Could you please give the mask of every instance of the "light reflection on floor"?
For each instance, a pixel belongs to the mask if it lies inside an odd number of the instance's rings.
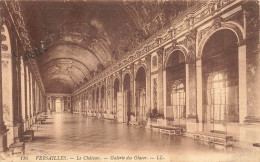
[[[68,114],[51,114],[47,120],[47,124],[41,125],[39,129],[35,134],[35,140],[26,143],[26,155],[30,156],[41,155],[61,155],[76,158],[75,156],[88,155],[93,155],[104,156],[104,158],[108,158],[108,160],[101,159],[101,161],[108,161],[112,156],[123,155],[132,155],[145,156],[151,159],[145,161],[151,161],[156,160],[157,156],[163,155],[164,160],[158,160],[161,161],[170,161],[170,159],[174,161],[200,161],[239,160],[250,160],[247,158],[255,158],[258,154],[252,150],[237,148],[227,148],[216,145],[209,145],[203,142],[195,141],[191,138],[179,136],[168,136],[153,132],[147,129],[124,125],[105,120],[100,120],[83,116]]]

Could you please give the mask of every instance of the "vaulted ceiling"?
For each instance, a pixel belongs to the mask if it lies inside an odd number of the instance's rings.
[[[122,57],[129,51],[140,44],[154,33],[164,27],[182,11],[192,4],[184,0],[161,2],[136,1],[132,2],[128,1],[39,1],[24,1],[20,2],[26,26],[28,30],[32,45],[36,49],[46,49],[44,54],[38,57],[37,60],[44,84],[46,92],[65,93],[70,93],[76,88],[89,80],[95,75],[103,70],[108,66]]]

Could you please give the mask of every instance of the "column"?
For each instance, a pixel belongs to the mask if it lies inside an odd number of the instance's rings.
[[[186,66],[186,81],[187,85],[186,90],[188,90],[188,92],[186,95],[189,105],[187,105],[189,109],[188,110],[189,114],[187,114],[189,119],[197,119],[197,110],[198,106],[197,104],[198,100],[197,95],[198,91],[202,96],[202,73],[201,60],[200,60],[196,62],[194,61],[189,61],[189,62]],[[201,103],[198,103],[202,105],[202,100],[199,99]],[[202,106],[199,107],[202,108]]]
[[[113,86],[112,81],[113,83],[111,75],[108,79],[109,81],[109,88],[108,86],[109,92],[109,100],[108,105],[109,109],[109,113],[110,115],[112,111],[113,113]]]
[[[32,119],[33,115],[34,102],[33,93],[33,79],[31,71],[30,73],[30,116]]]
[[[27,121],[29,121],[30,117],[30,92],[29,79],[29,75],[28,64],[26,67],[26,100],[27,98],[26,105],[26,111],[27,115],[26,113],[27,117],[26,115],[27,118]],[[28,129],[28,124],[27,127]]]
[[[107,79],[104,79],[104,98],[103,109],[103,113],[106,113],[104,112],[108,113],[107,106]],[[88,101],[89,103],[89,99],[88,97]]]
[[[97,111],[98,106],[96,100],[97,102],[97,96],[98,98],[97,93],[97,85],[95,85],[95,89],[94,93],[95,91],[94,98],[94,110],[97,114],[98,109]]]
[[[146,113],[145,115],[149,113],[151,109],[151,99],[152,101],[151,96],[151,55],[149,55],[145,57],[146,65],[147,69],[146,74],[146,108],[145,113]]]
[[[119,73],[119,92],[122,92],[122,84],[123,86],[122,79],[123,81],[122,76],[122,70],[120,70]]]
[[[26,79],[25,76],[25,71],[23,59],[21,56],[20,61],[20,69],[21,73],[20,71],[21,79],[21,105],[22,113],[21,111],[22,116],[22,120],[23,130],[25,130],[26,129],[24,123],[25,125],[26,117],[26,92],[24,91],[26,91],[25,87],[26,89],[25,84]]]
[[[115,93],[114,88],[115,88],[114,85],[114,76],[112,76],[111,79],[111,96],[112,110],[113,114],[115,114],[114,105],[114,91]]]
[[[92,101],[93,105],[94,113],[96,110],[96,99],[97,95],[96,86],[95,84],[93,88],[94,90],[94,97],[93,95],[94,99],[93,97],[93,103]]]
[[[201,60],[197,60],[196,63],[196,68],[197,76],[196,74],[197,82],[197,95],[196,93],[197,97],[197,111],[198,121],[200,124],[199,123],[199,128],[198,128],[201,132],[202,130],[202,125],[203,115],[202,98],[203,100],[202,95],[202,65]]]
[[[134,71],[134,65],[133,62],[130,66],[130,72],[131,70],[130,75],[130,92],[131,90],[130,94],[131,92],[130,97],[131,102],[130,105],[130,113],[134,112],[135,114],[135,97],[134,99],[135,95],[135,81],[134,76],[135,78]],[[130,121],[132,120],[131,118]]]
[[[38,98],[39,100],[38,91],[38,86],[36,80],[35,83],[35,112],[34,110],[35,116],[37,116],[38,108]]]
[[[42,107],[42,102],[46,102],[47,101],[43,101],[41,90],[39,88],[39,113],[43,112]]]
[[[190,96],[189,89],[189,64],[185,64],[185,70],[186,78],[185,76],[186,83],[185,88],[186,86],[185,90],[186,96],[185,95],[186,99],[185,102],[186,100],[185,106],[186,104],[186,118],[188,118],[188,114],[190,114],[189,105],[189,94]]]
[[[83,114],[85,110],[83,109],[85,109],[84,105],[85,99],[84,98],[85,94],[84,96],[84,90],[81,95],[81,111]]]
[[[163,70],[163,107],[164,107],[163,111],[165,119],[166,119],[167,113],[167,100],[166,102],[167,95],[166,97],[167,93],[166,95],[167,91],[167,87],[166,78],[166,70]]]
[[[247,116],[247,87],[246,68],[247,70],[246,63],[246,45],[243,45],[238,48],[238,63],[239,87],[239,123],[242,124],[243,124],[244,121],[246,116]]]
[[[37,84],[36,88],[37,86],[36,90],[38,91],[36,91],[37,97],[36,112],[37,116],[38,115],[40,106],[40,92],[38,84]]]
[[[29,95],[30,101],[29,103],[30,109],[29,113],[30,117],[30,126],[33,125],[33,87],[32,83],[33,85],[32,80],[32,74],[33,73],[29,72],[29,91],[30,97]]]
[[[98,107],[99,110],[97,110],[101,113],[102,113],[102,109],[101,104],[102,100],[101,99],[101,89],[102,87],[100,83],[99,88],[99,94]]]
[[[165,90],[164,91],[163,85],[164,85],[163,81],[167,79],[162,78],[164,77],[163,75],[167,76],[165,75],[167,74],[163,74],[163,54],[164,50],[163,48],[159,48],[157,51],[158,57],[158,81],[157,85],[158,89],[157,93],[159,94],[157,94],[158,100],[158,113],[166,115],[163,113],[165,113],[165,109],[166,101],[164,101],[164,94],[163,94]]]
[[[133,121],[137,121],[137,114],[136,99],[136,83],[135,76],[136,78],[135,74],[136,75],[135,69],[134,71],[136,65],[133,63],[132,67],[133,65],[133,73],[132,74],[133,78],[132,76],[133,80],[133,99],[132,97],[133,101],[132,100],[133,105],[132,108],[134,108],[135,119],[133,119]]]
[[[36,111],[37,111],[37,116],[40,112],[41,114],[41,92],[39,86],[37,86],[38,88],[38,107]],[[47,104],[46,103],[46,105],[47,105]]]
[[[28,69],[28,65],[26,65],[25,68],[25,102],[26,100],[25,105],[26,122],[27,121],[29,120],[29,78]],[[26,129],[27,127],[29,125],[26,125]]]
[[[163,60],[164,58],[163,54],[165,50],[163,49],[165,48],[161,48],[157,51],[158,57],[158,92],[157,90],[158,96],[158,113],[163,114],[164,118],[164,119],[161,124],[163,125],[167,125],[167,118],[166,120],[167,112],[167,106],[166,95],[167,91],[166,74],[166,69],[164,69],[164,64]]]
[[[86,104],[85,102],[86,110],[86,115],[89,109],[89,94],[87,90],[86,91],[86,97],[85,95],[86,99],[85,97]]]
[[[5,125],[4,126],[3,115],[3,111],[2,94],[2,77],[0,77],[0,153],[3,152],[3,151],[6,146],[6,130],[7,132]],[[3,23],[2,6],[0,6],[0,30],[2,27]],[[2,76],[2,68],[0,65],[0,76]],[[0,50],[0,62],[2,61],[1,56],[1,47]],[[2,41],[1,38],[3,37],[0,37],[0,45]]]
[[[260,21],[258,24],[258,45],[257,49],[258,53],[257,51],[258,54],[256,58],[257,58],[257,67],[256,76],[257,74],[256,78],[257,82],[256,83],[256,92],[258,109],[256,111],[256,115],[259,121],[260,119],[260,105],[259,107],[260,103]],[[258,3],[258,15],[260,19],[260,3]]]
[[[32,95],[33,101],[32,99],[33,103],[33,107],[32,111],[33,119],[33,125],[35,123],[36,109],[36,92],[35,94],[36,86],[35,85],[36,83],[34,78],[32,81]]]
[[[36,109],[38,101],[37,100],[37,88],[36,81],[34,78],[33,85],[33,92],[34,104],[33,115],[36,116]]]
[[[52,96],[51,99],[51,107],[53,108],[51,108],[53,112],[56,112],[55,104],[55,100],[56,98]],[[76,100],[75,99],[75,101],[76,101]]]
[[[7,133],[7,146],[8,146],[13,143],[14,143],[14,115],[13,96],[13,80],[16,79],[12,76],[14,75],[15,76],[17,74],[13,73],[13,69],[12,54],[7,51],[1,51],[1,67],[3,72],[1,76],[0,77],[2,77],[2,91],[3,117],[4,122],[7,127],[7,128],[9,131]],[[5,30],[7,30],[6,27]]]
[[[83,97],[82,102],[83,102],[82,105],[84,106],[82,106],[84,113],[86,110],[86,106],[85,105],[86,99],[85,101],[86,92],[84,90],[82,97]]]
[[[78,104],[77,102],[78,106],[78,111],[80,115],[82,107],[81,102],[82,104],[81,99],[81,94],[79,94],[78,97]]]

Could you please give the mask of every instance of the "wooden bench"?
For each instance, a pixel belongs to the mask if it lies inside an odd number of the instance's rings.
[[[34,130],[35,127],[37,132],[39,127],[40,127],[41,122],[38,117],[37,119],[36,117],[35,122],[30,128],[32,130]]]
[[[49,117],[46,115],[42,115],[44,116],[40,116],[40,118],[47,119]]]
[[[174,127],[160,126],[152,126],[152,130],[157,132],[166,134],[171,135],[181,135],[183,133],[183,129],[180,127]]]
[[[18,142],[11,144],[9,147],[9,148],[12,154],[13,155],[17,154],[18,155],[23,155],[25,152],[25,143],[23,142]]]
[[[32,125],[30,129],[30,130],[34,130],[35,127],[37,132],[38,130],[39,124],[38,126],[37,122],[36,124]]]
[[[39,120],[38,118],[36,122],[39,122],[41,124],[46,124],[46,119],[44,118],[39,118]]]
[[[26,130],[23,135],[23,141],[32,141],[34,138],[34,130]]]
[[[198,132],[194,132],[193,135],[194,133],[194,139],[208,142],[209,143],[213,143],[222,145],[227,146],[232,146],[232,142],[233,138],[231,135],[220,134],[216,133]]]
[[[138,122],[136,121],[131,121],[130,120],[129,125],[133,125],[134,126],[138,125]]]

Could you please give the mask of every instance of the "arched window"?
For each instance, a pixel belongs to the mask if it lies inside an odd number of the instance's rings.
[[[168,58],[166,64],[166,113],[166,117],[171,120],[176,118],[181,119],[180,121],[179,119],[179,124],[180,124],[182,119],[184,120],[186,115],[185,102],[185,87],[186,79],[185,56],[183,52],[179,50],[175,50]]]
[[[233,31],[226,29],[221,30],[217,31],[209,37],[203,48],[202,55],[202,73],[203,103],[202,108],[204,124],[208,129],[204,130],[219,133],[227,133],[229,126],[227,125],[231,122],[239,122],[239,107],[238,94],[239,90],[238,55],[237,36]]]

